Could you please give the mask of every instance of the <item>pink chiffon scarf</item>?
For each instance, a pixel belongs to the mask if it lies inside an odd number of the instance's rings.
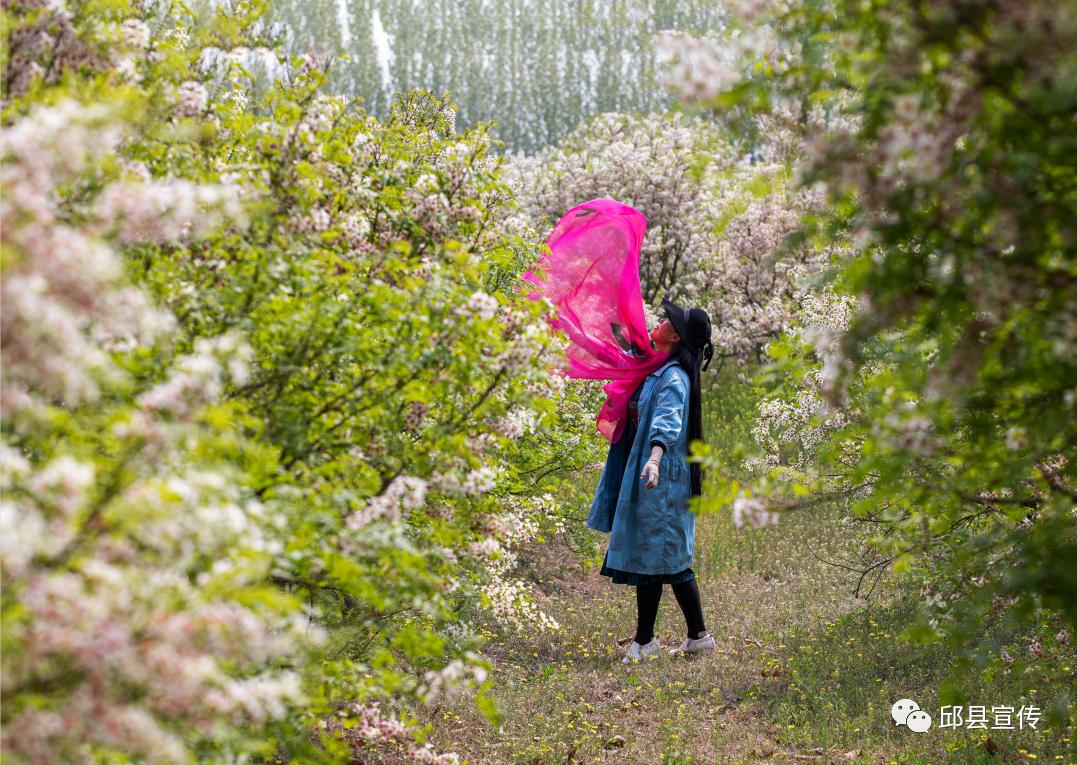
[[[610,199],[595,199],[570,209],[558,222],[546,242],[551,252],[539,263],[540,272],[533,269],[522,276],[537,287],[526,296],[533,300],[546,296],[557,310],[550,324],[564,332],[569,340],[566,375],[574,378],[611,380],[602,388],[608,397],[596,420],[596,429],[612,444],[618,442],[625,430],[629,399],[645,377],[666,362],[670,356],[652,348],[646,325],[639,275],[640,255],[647,220],[637,209]]]

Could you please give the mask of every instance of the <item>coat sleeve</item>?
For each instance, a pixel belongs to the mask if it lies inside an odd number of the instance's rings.
[[[663,447],[664,451],[668,454],[672,445],[676,442],[681,432],[684,416],[687,410],[689,393],[685,374],[680,369],[675,369],[662,380],[658,389],[654,413],[646,443],[651,444],[657,443]]]

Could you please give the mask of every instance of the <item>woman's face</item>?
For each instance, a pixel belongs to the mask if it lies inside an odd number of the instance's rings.
[[[651,330],[650,336],[656,348],[660,350],[670,350],[680,339],[679,335],[668,318],[663,318],[657,326]]]

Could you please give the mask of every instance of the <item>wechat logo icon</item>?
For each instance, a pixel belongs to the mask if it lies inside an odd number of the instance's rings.
[[[931,727],[932,721],[930,715],[920,709],[918,704],[910,699],[901,699],[892,705],[891,714],[893,719],[897,725],[905,725],[914,732],[925,732]]]

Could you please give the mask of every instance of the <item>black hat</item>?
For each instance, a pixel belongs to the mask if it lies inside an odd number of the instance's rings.
[[[713,346],[711,340],[711,323],[709,315],[701,308],[683,308],[671,302],[668,298],[664,298],[661,304],[667,316],[682,340],[692,353],[698,355],[702,353],[706,361],[701,369],[706,370],[713,354]]]

